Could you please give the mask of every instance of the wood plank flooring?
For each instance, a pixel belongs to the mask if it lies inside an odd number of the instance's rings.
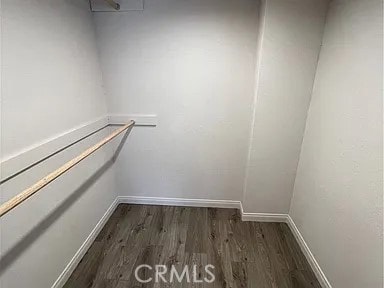
[[[321,287],[300,249],[287,225],[283,223],[242,222],[239,212],[234,209],[227,209],[134,205],[120,204],[113,214],[63,288],[124,288],[147,287],[174,287],[187,288],[191,287],[234,288],[246,287],[255,288],[283,287],[282,288]],[[169,283],[170,273],[164,274],[165,281],[155,281],[154,265],[166,265],[169,272],[173,265],[180,275],[184,267],[188,265],[190,281],[185,277],[181,283],[177,282]],[[148,283],[141,283],[135,278],[134,271],[141,263],[153,266],[153,270],[147,268],[139,270],[139,276],[143,279],[153,279]],[[216,267],[211,270],[215,276],[215,280],[212,284],[202,280],[209,277],[204,268],[208,263]],[[192,283],[192,272],[196,272],[196,279],[204,282]]]

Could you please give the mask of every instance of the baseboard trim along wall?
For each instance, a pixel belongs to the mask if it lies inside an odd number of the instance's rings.
[[[119,203],[137,204],[150,205],[155,205],[178,206],[200,207],[219,208],[228,208],[241,209],[241,201],[225,200],[220,200],[198,199],[172,198],[152,197],[130,196],[118,196]]]
[[[302,251],[310,265],[318,280],[323,288],[332,288],[331,284],[330,283],[321,268],[314,256],[309,247],[305,241],[299,230],[295,224],[292,218],[288,215],[287,219],[287,223],[291,230]]]
[[[288,216],[287,214],[263,213],[247,213],[243,211],[242,205],[241,201],[229,200],[222,200],[200,199],[169,198],[155,197],[127,196],[118,196],[119,203],[138,204],[147,205],[157,205],[178,206],[197,207],[220,208],[225,208],[240,209],[242,217],[242,221],[248,221],[271,222],[287,222]]]
[[[247,213],[243,212],[241,213],[242,217],[242,221],[248,221],[267,222],[282,222],[286,223],[288,215],[286,214],[265,213]]]
[[[60,275],[51,288],[62,288],[84,256],[95,240],[97,236],[110,218],[113,213],[116,209],[119,203],[117,198],[113,202],[91,232],[79,249]]]
[[[306,258],[323,288],[332,288],[332,287],[301,234],[291,217],[287,214],[263,213],[248,213],[243,211],[242,205],[241,201],[227,200],[194,199],[172,198],[152,197],[130,196],[118,196],[108,209],[79,249],[51,288],[62,288],[71,275],[98,235],[115,210],[118,205],[123,203],[128,204],[155,205],[180,206],[193,207],[224,208],[240,209],[243,221],[272,222],[280,222],[287,223]]]

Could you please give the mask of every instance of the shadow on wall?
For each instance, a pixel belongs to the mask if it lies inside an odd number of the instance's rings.
[[[79,187],[64,201],[43,220],[34,227],[19,241],[11,248],[3,254],[0,260],[0,277],[22,253],[31,245],[58,219],[62,216],[64,212],[76,202],[106,171],[113,165],[121,151],[126,140],[131,131],[132,127],[124,134],[113,156]]]

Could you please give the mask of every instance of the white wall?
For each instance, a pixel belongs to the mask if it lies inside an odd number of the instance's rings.
[[[327,1],[321,0],[267,0],[264,4],[264,27],[261,32],[259,62],[257,78],[255,107],[245,187],[243,205],[245,212],[288,213],[305,124],[307,111],[309,105],[321,42],[327,5]]]
[[[34,145],[44,157],[49,153],[38,144],[45,142],[58,135],[101,116],[105,116],[106,108],[101,81],[101,72],[99,66],[92,18],[87,1],[67,0],[2,0],[2,71],[1,139],[2,171],[1,178],[16,172],[14,168],[26,159],[30,159],[30,164],[36,160],[34,150],[28,150]],[[20,287],[41,288],[49,288],[64,269],[109,206],[116,197],[113,174],[110,159],[113,146],[102,149],[6,215],[2,217],[0,225],[1,233],[0,286],[6,288]],[[1,185],[1,202],[7,200],[99,140],[108,133],[106,129],[12,179]],[[72,137],[65,137],[58,142],[62,144],[69,144]]]
[[[38,0],[17,1],[3,0],[3,23],[4,27],[2,32],[3,46],[2,88],[4,96],[2,103],[2,127],[3,131],[1,155],[2,160],[16,155],[31,146],[38,145],[43,141],[83,123],[105,115],[106,111],[105,99],[102,88],[102,80],[94,36],[94,29],[88,5],[86,0],[77,1],[73,0],[58,1]]]
[[[331,4],[327,19],[322,49],[301,153],[290,214],[329,280],[332,286],[339,288],[383,287],[383,149],[383,70],[382,21],[383,5],[381,0],[334,0]]]
[[[111,145],[94,155],[1,219],[1,243],[0,284],[4,287],[50,287],[119,192],[124,195],[242,200],[246,212],[288,213],[321,41],[327,1],[317,0],[268,0],[264,2],[262,35],[258,51],[259,2],[252,0],[211,0],[207,1],[147,0],[144,11],[96,14],[97,44],[87,1],[2,0],[2,60],[1,159],[16,162],[30,149],[68,130],[106,114],[106,107],[96,46],[100,49],[102,67],[108,98],[108,112],[115,114],[158,114],[160,124],[155,128],[135,128],[128,138],[115,168],[109,160],[116,147]],[[382,64],[381,25],[382,3],[377,0],[334,0],[331,5],[294,190],[290,214],[334,287],[382,287],[382,124]],[[1,185],[1,201],[6,200],[106,135],[108,128]],[[258,67],[255,75],[257,55]]]
[[[118,161],[117,178],[118,194],[125,195],[241,200],[252,108],[258,22],[258,0],[196,0],[190,1],[168,0],[147,0],[144,11],[123,13],[96,13],[95,18],[103,72],[109,103],[109,112],[113,114],[124,114],[145,113],[158,115],[159,125],[155,128],[135,128],[128,140]]]

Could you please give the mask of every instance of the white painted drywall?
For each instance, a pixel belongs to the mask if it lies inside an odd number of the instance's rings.
[[[245,212],[287,213],[289,208],[307,113],[311,95],[324,26],[327,1],[319,0],[268,0],[264,2],[263,19],[263,27],[260,38],[259,64],[257,75],[256,96],[252,131],[243,204]]]
[[[305,133],[295,185],[290,214],[332,286],[336,288],[359,288],[363,287],[378,288],[383,287],[383,124],[383,30],[382,23],[383,9],[381,0],[333,0],[327,18],[323,43]]]
[[[101,72],[94,40],[95,34],[91,16],[87,10],[89,6],[86,0],[77,1],[73,0],[57,1],[39,0],[17,1],[4,0],[2,9],[3,15],[3,29],[2,33],[3,45],[2,88],[4,96],[2,103],[2,127],[3,131],[1,159],[6,159],[45,140],[81,124],[106,115],[106,110],[105,98],[103,93]]]
[[[241,200],[252,108],[258,21],[258,0],[194,0],[190,1],[168,0],[147,0],[144,11],[121,13],[94,13],[98,40],[110,114],[158,114],[157,128],[134,128],[118,160],[117,179],[118,194],[125,196],[145,196]]]
[[[2,61],[1,154],[4,159],[17,155],[57,135],[106,114],[106,108],[101,81],[101,75],[96,48],[95,33],[87,0],[2,0]],[[1,218],[0,227],[1,252],[0,265],[0,286],[6,288],[20,287],[39,288],[49,288],[59,276],[99,220],[116,197],[112,163],[108,161],[111,157],[113,145],[101,150],[52,183],[8,214]],[[7,200],[95,143],[108,133],[106,129],[12,179],[1,186],[1,202]]]

